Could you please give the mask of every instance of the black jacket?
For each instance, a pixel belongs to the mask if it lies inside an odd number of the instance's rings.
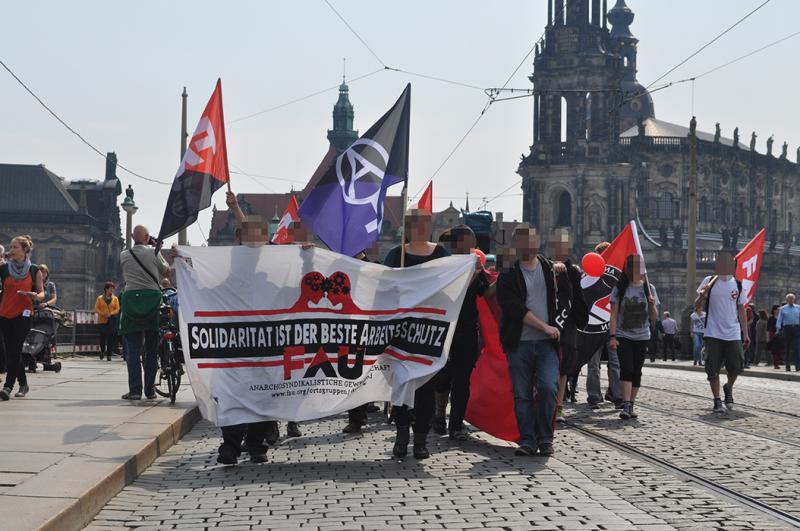
[[[583,298],[580,286],[580,271],[567,262],[567,273],[555,275],[553,271],[553,262],[542,256],[538,256],[545,278],[549,325],[564,330],[565,325],[576,333],[578,329],[584,328],[588,319],[588,308]],[[526,305],[527,297],[527,288],[518,260],[511,270],[500,274],[497,283],[497,299],[502,311],[502,317],[500,325],[500,340],[505,352],[513,351],[518,347],[523,325],[523,319],[529,310]]]

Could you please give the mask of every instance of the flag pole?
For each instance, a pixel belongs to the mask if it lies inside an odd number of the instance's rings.
[[[181,124],[180,158],[179,162],[183,160],[187,147],[187,139],[188,135],[187,130],[187,95],[186,87],[183,87],[183,91],[181,95],[182,101]],[[187,231],[185,227],[178,232],[178,245],[187,245]]]
[[[404,267],[405,259],[405,233],[407,205],[407,194],[408,190],[407,185],[408,182],[406,178],[403,189],[402,198],[402,204],[403,212],[401,230],[401,245],[400,268]]]

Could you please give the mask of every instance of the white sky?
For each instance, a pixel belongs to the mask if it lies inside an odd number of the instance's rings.
[[[49,105],[101,151],[116,151],[121,164],[152,178],[171,182],[179,162],[180,92],[185,85],[189,93],[189,129],[191,133],[219,75],[223,80],[224,106],[228,122],[340,83],[344,56],[349,79],[382,67],[322,0],[273,1],[67,2],[53,1],[6,3],[0,25],[0,57]],[[330,0],[386,65],[484,87],[499,87],[541,35],[546,21],[546,3],[542,0],[458,0],[385,2],[358,0]],[[759,133],[758,151],[773,133],[776,150],[787,139],[792,161],[800,138],[800,76],[797,64],[800,36],[695,82],[694,109],[701,129],[711,131],[718,120],[728,138],[737,124],[746,143],[753,129]],[[412,82],[411,194],[418,190],[471,125],[487,100],[481,91],[387,71],[350,84],[356,127],[363,133],[396,99],[407,81]],[[336,90],[227,126],[230,169],[295,181],[301,189],[325,154]],[[473,210],[483,197],[492,197],[517,182],[516,167],[531,142],[532,102],[527,98],[494,104],[434,182],[434,207],[461,206],[468,191]],[[637,17],[631,29],[639,39],[639,80],[647,85],[764,0],[756,0],[628,0]],[[68,180],[103,177],[104,161],[57,123],[4,70],[0,70],[0,162],[44,165]],[[675,80],[700,74],[798,30],[800,1],[775,0],[666,79]],[[158,232],[169,186],[146,183],[118,169],[124,187],[132,183],[140,209],[134,220]],[[691,83],[654,93],[657,118],[688,125],[692,110]],[[291,182],[231,175],[236,192],[287,192]],[[488,206],[512,219],[521,217],[522,197],[516,186]],[[533,58],[529,58],[508,86],[528,89]],[[208,235],[211,209],[201,214],[199,225]],[[189,229],[189,242],[202,243],[197,225]],[[219,191],[214,202],[224,209],[224,195]]]

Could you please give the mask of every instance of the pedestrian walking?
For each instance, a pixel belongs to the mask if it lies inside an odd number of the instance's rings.
[[[477,299],[490,291],[489,280],[476,256],[476,271],[468,287],[457,322],[446,365],[442,369],[435,377],[435,408],[432,426],[435,433],[442,435],[449,432],[449,439],[456,441],[465,441],[469,436],[463,422],[469,399],[470,381],[471,375],[479,354],[479,333]],[[463,255],[470,254],[477,244],[474,232],[467,225],[461,225],[448,230],[439,240],[452,254]],[[445,425],[445,416],[448,400],[451,406],[449,424]]]
[[[6,357],[4,341],[2,339],[1,332],[0,335],[0,374],[6,374]],[[4,246],[0,244],[0,266],[6,263],[6,251]],[[3,291],[2,283],[0,283],[0,299],[2,296],[2,289]]]
[[[780,369],[780,366],[783,362],[783,354],[784,350],[783,343],[783,337],[777,333],[777,324],[778,314],[780,309],[780,305],[772,305],[771,312],[767,325],[768,337],[768,344],[767,346],[771,356],[774,370]]]
[[[695,312],[704,309],[707,314],[704,339],[707,354],[705,368],[714,401],[714,412],[723,414],[726,408],[730,410],[734,408],[733,388],[735,381],[743,369],[743,347],[747,347],[750,342],[744,306],[747,295],[743,292],[741,282],[733,276],[735,265],[734,252],[724,249],[718,251],[715,264],[715,276],[706,276],[697,290],[698,296],[695,302]],[[725,406],[720,398],[720,386],[719,371],[724,362],[727,374],[727,382],[723,387]]]
[[[0,295],[0,338],[4,344],[6,356],[7,373],[5,382],[0,394],[0,400],[6,401],[10,399],[15,385],[19,381],[19,390],[14,397],[25,397],[29,392],[27,376],[21,362],[21,353],[25,338],[31,327],[34,304],[44,299],[43,275],[36,265],[31,263],[30,254],[33,248],[33,241],[29,235],[15,237],[11,242],[8,253],[8,261],[0,266],[0,284],[2,288]]]
[[[779,310],[776,326],[778,333],[782,335],[784,340],[785,366],[787,372],[791,370],[791,365],[794,364],[796,371],[800,371],[800,306],[795,304],[796,298],[794,293],[787,293],[785,300],[786,302]]]
[[[392,413],[397,429],[395,443],[393,447],[393,455],[399,459],[407,455],[410,438],[410,430],[413,426],[414,435],[413,454],[416,459],[425,459],[431,456],[427,446],[427,439],[435,409],[435,394],[436,376],[417,389],[414,400],[413,410],[406,406],[394,406]],[[450,254],[443,246],[429,241],[432,233],[432,215],[424,209],[411,209],[405,217],[404,231],[407,242],[390,250],[384,260],[384,265],[391,267],[409,267],[447,256]]]
[[[767,329],[768,323],[768,315],[766,309],[760,309],[758,312],[759,318],[755,330],[755,342],[756,346],[754,360],[754,365],[757,366],[761,361],[762,355],[765,359],[765,364],[770,364],[766,359],[767,345],[769,338]]]
[[[693,359],[693,365],[698,366],[703,366],[704,362],[702,358],[702,353],[705,328],[706,313],[702,310],[695,310],[690,316],[693,350],[692,349]]]
[[[502,311],[500,338],[508,359],[514,398],[514,406],[520,439],[515,455],[528,456],[538,453],[544,456],[553,455],[553,423],[556,406],[559,380],[559,361],[557,349],[561,333],[556,323],[558,305],[555,274],[566,271],[563,264],[557,269],[557,265],[539,254],[540,240],[535,228],[524,223],[514,228],[513,243],[517,259],[509,270],[505,270],[500,274],[497,284],[497,299]]]
[[[623,406],[619,417],[625,420],[638,417],[633,406],[641,384],[642,370],[650,337],[650,322],[658,319],[657,307],[658,303],[656,291],[642,273],[641,256],[632,254],[626,260],[624,269],[617,284],[612,290],[610,297],[611,307],[609,349],[618,350],[620,361],[623,398]]]
[[[104,286],[103,293],[97,297],[95,305],[95,311],[98,325],[100,346],[100,361],[105,357],[109,361],[111,361],[111,356],[116,350],[116,345],[118,318],[120,311],[120,307],[119,298],[114,294],[115,284],[111,281],[107,281]]]
[[[668,355],[671,355],[671,361],[676,361],[675,350],[675,336],[677,332],[677,322],[672,318],[669,311],[663,313],[664,318],[661,322],[661,328],[663,331],[663,361],[667,361]]]
[[[153,399],[157,396],[154,389],[157,366],[157,354],[159,311],[162,298],[159,282],[160,276],[169,272],[169,266],[163,257],[152,247],[155,243],[146,227],[139,225],[133,229],[133,247],[122,252],[120,256],[122,272],[126,288],[120,303],[120,334],[124,339],[127,348],[128,392],[122,396],[122,400],[141,400],[143,392],[147,399]],[[142,371],[144,367],[144,386],[142,382]]]

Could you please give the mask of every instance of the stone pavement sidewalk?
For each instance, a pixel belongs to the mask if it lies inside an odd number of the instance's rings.
[[[130,483],[192,427],[200,417],[189,385],[183,385],[174,407],[166,399],[146,400],[133,403],[121,400],[120,396],[127,391],[127,373],[124,363],[117,359],[111,362],[77,358],[62,360],[63,370],[58,374],[50,372],[27,375],[31,390],[28,396],[0,403],[0,417],[4,427],[0,450],[0,530],[56,529],[60,530],[79,529],[86,525],[105,504],[126,485]]]
[[[766,365],[762,364],[757,366],[754,365],[743,371],[742,375],[763,378],[792,381],[800,381],[800,371],[796,371],[793,367],[791,371],[785,371],[784,365],[779,369],[775,369],[771,365]],[[703,366],[694,366],[692,360],[663,361],[658,357],[655,362],[645,361],[645,368],[649,367],[702,372],[706,371]],[[724,366],[720,372],[725,373]]]

